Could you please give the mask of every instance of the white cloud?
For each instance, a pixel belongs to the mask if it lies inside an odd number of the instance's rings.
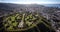
[[[12,3],[23,4],[60,4],[60,2],[14,2]]]
[[[49,1],[43,0],[45,1],[41,0],[42,1],[38,0],[33,1],[35,0],[14,0],[16,1],[12,0],[8,1],[9,0],[3,0],[5,1],[0,1],[1,2],[5,3],[3,2],[8,3],[12,3],[23,4],[36,4],[34,3],[39,4],[60,4],[60,2],[55,2],[51,1],[53,2]]]

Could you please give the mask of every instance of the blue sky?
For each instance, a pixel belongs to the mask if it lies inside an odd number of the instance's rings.
[[[23,4],[35,4],[33,3],[40,4],[60,4],[60,0],[0,0],[0,2],[7,3],[12,3]]]

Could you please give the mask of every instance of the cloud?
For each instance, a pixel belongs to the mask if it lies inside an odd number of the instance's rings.
[[[23,4],[35,4],[33,3],[40,4],[60,4],[60,1],[54,0],[56,1],[52,0],[0,0],[0,2],[7,3],[12,3]]]
[[[13,2],[11,3],[22,4],[60,4],[60,2]]]

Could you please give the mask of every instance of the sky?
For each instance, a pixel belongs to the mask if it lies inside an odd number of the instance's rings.
[[[60,4],[60,0],[0,0],[0,3],[12,3],[23,4]]]

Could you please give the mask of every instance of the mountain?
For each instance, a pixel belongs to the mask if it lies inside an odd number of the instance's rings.
[[[60,8],[60,4],[43,4],[44,6],[49,7],[56,7]]]

